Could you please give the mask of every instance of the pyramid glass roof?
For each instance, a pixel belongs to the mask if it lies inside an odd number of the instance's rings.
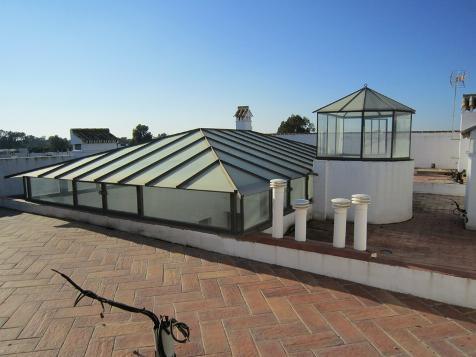
[[[244,194],[266,190],[269,186],[269,179],[282,178],[288,180],[308,175],[312,170],[312,164],[316,150],[314,146],[291,141],[274,136],[262,134],[256,132],[226,129],[196,129],[185,132],[160,138],[147,143],[113,150],[17,174],[9,177],[35,177],[97,183],[103,183],[227,192],[237,191]]]

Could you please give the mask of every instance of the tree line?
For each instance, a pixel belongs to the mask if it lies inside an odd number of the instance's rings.
[[[64,152],[72,150],[72,147],[69,139],[54,135],[47,138],[46,136],[39,137],[32,135],[27,135],[26,133],[17,131],[8,131],[0,129],[0,149],[28,149],[29,152],[35,152],[39,153],[44,152]],[[138,124],[132,131],[132,138],[123,137],[119,138],[119,144],[124,146],[144,143],[153,139],[154,138],[147,125]],[[166,135],[165,133],[161,133],[156,137],[162,137]]]
[[[17,149],[24,148],[31,152],[64,152],[72,149],[70,141],[66,138],[55,135],[48,137],[37,137],[33,135],[28,135],[23,132],[0,130],[0,149]],[[316,131],[314,125],[307,117],[293,114],[284,121],[282,121],[277,131],[278,134],[301,133],[311,133]],[[144,143],[153,140],[154,136],[150,131],[148,126],[143,124],[138,124],[132,131],[132,138],[123,137],[119,138],[119,144],[124,146]],[[164,137],[166,133],[160,133],[155,138]]]

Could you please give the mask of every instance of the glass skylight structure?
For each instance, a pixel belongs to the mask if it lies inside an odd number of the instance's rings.
[[[410,160],[410,155],[412,116],[415,110],[365,86],[361,89],[350,94],[328,105],[314,111],[317,115],[317,159],[339,160]]]
[[[10,176],[23,178],[26,198],[32,201],[69,206],[79,209],[132,216],[175,224],[229,232],[236,234],[270,225],[271,219],[271,192],[269,188],[269,180],[279,178],[288,180],[288,185],[285,208],[290,210],[294,198],[312,198],[312,164],[316,147],[250,131],[219,129],[196,129],[154,140],[148,143],[113,150]]]

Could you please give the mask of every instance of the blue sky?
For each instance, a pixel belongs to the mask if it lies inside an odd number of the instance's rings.
[[[414,128],[425,130],[447,129],[451,126],[452,91],[449,85],[449,75],[453,69],[466,69],[471,75],[464,92],[476,92],[476,48],[474,41],[476,0],[439,0],[282,1],[215,0],[177,1],[89,1],[1,0],[0,5],[0,129],[24,131],[36,135],[69,135],[70,127],[109,127],[117,136],[130,136],[132,127],[139,123],[147,124],[155,135],[162,132],[172,133],[198,127],[234,127],[233,111],[237,105],[249,105],[254,113],[254,130],[272,133],[292,112],[314,118],[312,110],[368,84],[372,88],[415,108]]]

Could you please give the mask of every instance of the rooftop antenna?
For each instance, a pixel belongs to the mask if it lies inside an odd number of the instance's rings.
[[[461,87],[465,87],[465,81],[467,78],[467,74],[465,70],[455,70],[451,73],[450,78],[450,85],[454,88],[453,107],[452,119],[452,123],[451,130],[452,128],[452,133],[454,133],[455,111],[456,113],[456,104],[457,88]]]

